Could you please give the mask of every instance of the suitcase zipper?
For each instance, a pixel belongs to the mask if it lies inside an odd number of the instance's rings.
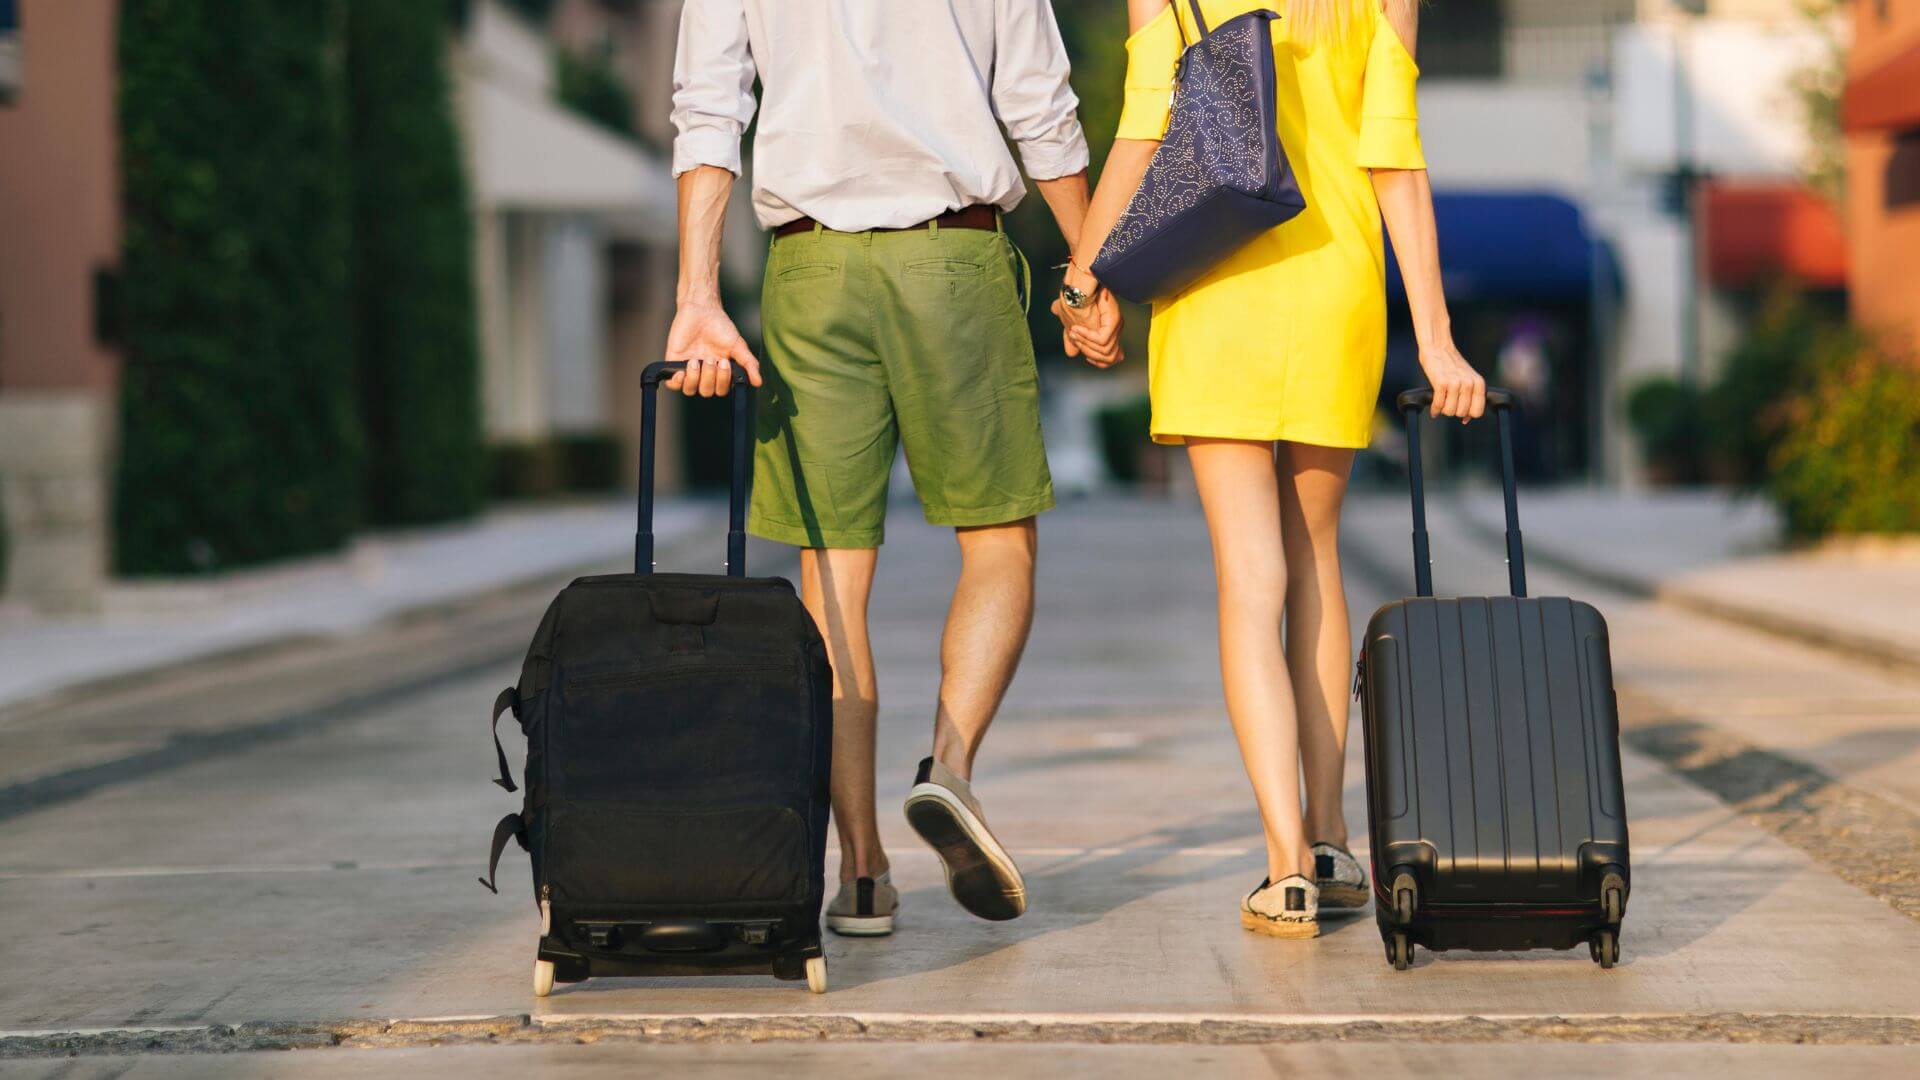
[[[1357,658],[1356,667],[1352,690],[1352,696],[1355,701],[1361,700],[1362,693],[1366,658],[1364,652]]]

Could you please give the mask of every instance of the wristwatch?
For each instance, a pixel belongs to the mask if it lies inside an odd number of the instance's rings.
[[[1082,310],[1091,304],[1099,292],[1099,285],[1090,291],[1081,289],[1063,280],[1060,293],[1063,302],[1069,309]],[[1066,263],[1059,264],[1055,269],[1066,270],[1076,266],[1070,258]]]

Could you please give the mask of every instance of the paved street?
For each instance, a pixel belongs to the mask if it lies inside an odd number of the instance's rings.
[[[1116,499],[1075,503],[1043,519],[1041,608],[1028,658],[980,763],[976,791],[1029,877],[1030,914],[1007,924],[964,917],[896,810],[927,744],[937,630],[957,563],[950,536],[899,515],[884,554],[874,613],[883,705],[881,800],[904,909],[894,939],[828,942],[834,990],[823,998],[771,979],[607,980],[563,988],[536,1005],[528,990],[536,921],[519,852],[503,860],[499,898],[474,885],[493,820],[518,802],[491,786],[486,706],[508,681],[550,587],[527,587],[370,632],[362,641],[248,656],[1,723],[0,927],[14,976],[0,990],[0,1059],[8,1076],[495,1075],[626,1075],[639,1066],[703,1076],[751,1065],[797,1074],[1273,1075],[1303,1069],[1373,1075],[1412,1071],[1612,1076],[1654,1070],[1713,1075],[1920,1073],[1920,679],[1647,600],[1609,594],[1535,566],[1532,591],[1594,599],[1610,617],[1627,726],[1627,780],[1636,874],[1620,969],[1602,973],[1580,953],[1422,956],[1411,973],[1388,967],[1370,913],[1329,921],[1318,942],[1282,942],[1243,933],[1234,907],[1261,875],[1257,823],[1221,705],[1214,651],[1211,569],[1197,506]],[[1356,628],[1411,578],[1401,498],[1359,498],[1348,519]],[[1498,590],[1499,554],[1455,515],[1434,515],[1441,592]],[[1348,813],[1365,845],[1356,729]],[[118,749],[72,758],[74,731]],[[755,551],[756,570],[785,573],[781,551]],[[710,551],[680,549],[677,566],[711,566]]]

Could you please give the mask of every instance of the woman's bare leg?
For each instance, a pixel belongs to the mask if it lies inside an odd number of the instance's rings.
[[[1188,441],[1188,450],[1211,535],[1219,596],[1219,628],[1222,672],[1227,706],[1264,825],[1270,880],[1277,881],[1297,873],[1312,877],[1313,865],[1302,818],[1299,739],[1292,687],[1280,641],[1288,578],[1282,535],[1279,486],[1272,443],[1195,438]]]
[[[1342,800],[1349,712],[1347,692],[1352,664],[1352,642],[1338,546],[1340,517],[1354,451],[1282,442],[1277,447],[1281,514],[1287,569],[1285,652],[1297,708],[1306,795],[1305,829],[1308,840],[1347,845],[1348,835]]]

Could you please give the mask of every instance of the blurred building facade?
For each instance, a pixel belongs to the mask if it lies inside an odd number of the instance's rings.
[[[0,0],[0,488],[7,570],[4,592],[48,611],[84,611],[96,607],[107,572],[108,484],[117,355],[101,334],[99,283],[118,258],[121,234],[114,36],[117,3],[60,0]]]
[[[1669,374],[1702,381],[1741,328],[1747,295],[1775,277],[1793,277],[1821,289],[1844,287],[1844,250],[1836,214],[1801,182],[1809,150],[1805,117],[1793,90],[1798,75],[1830,58],[1831,41],[1795,0],[1453,0],[1422,23],[1423,125],[1439,208],[1449,290],[1466,312],[1466,345],[1483,363],[1509,351],[1525,360],[1530,337],[1549,343],[1543,429],[1560,433],[1542,479],[1587,478],[1634,484],[1641,471],[1623,413],[1623,394],[1643,377]]]
[[[678,0],[556,0],[538,22],[498,0],[481,0],[471,6],[458,52],[461,117],[474,189],[487,436],[495,444],[537,446],[557,440],[615,437],[623,464],[635,460],[638,368],[663,349],[673,290],[675,218],[673,183],[660,147],[671,88],[672,43]],[[613,131],[559,104],[556,86],[562,58],[607,65],[622,92],[630,94],[635,131]],[[672,474],[674,441],[666,439],[667,473]]]
[[[1847,136],[1849,241],[1854,274],[1851,301],[1855,320],[1861,326],[1885,335],[1896,354],[1920,364],[1920,0],[1854,0],[1854,46],[1850,54],[1843,120]]]

